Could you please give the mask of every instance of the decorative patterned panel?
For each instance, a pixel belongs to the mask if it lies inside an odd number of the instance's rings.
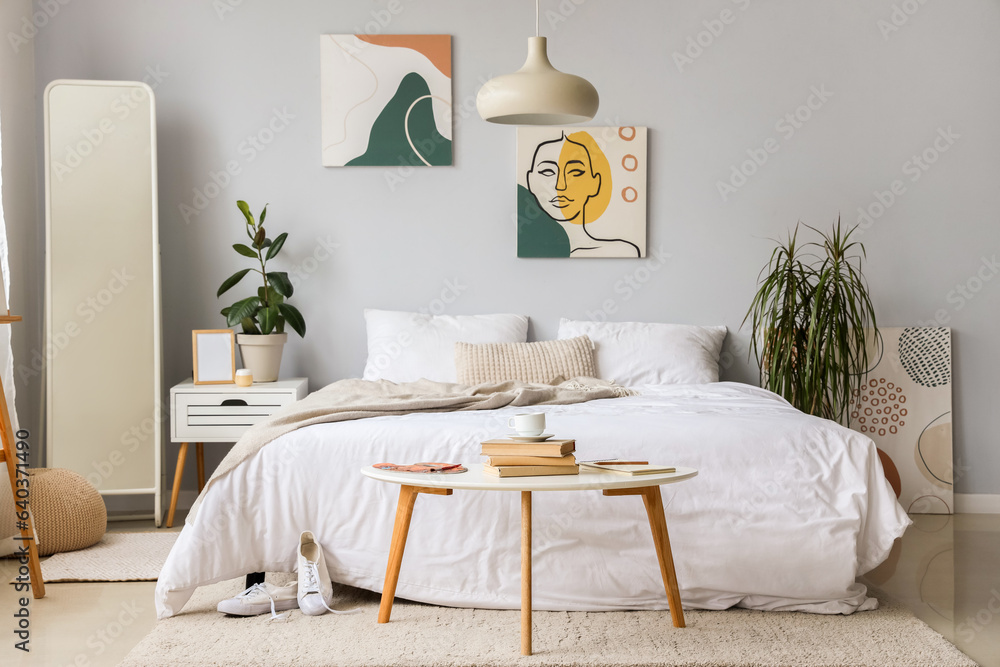
[[[884,346],[880,357],[877,350],[872,350],[876,361],[859,393],[855,395],[850,412],[850,426],[873,439],[881,450],[890,457],[899,472],[901,488],[900,502],[907,511],[915,513],[950,514],[953,510],[952,408],[952,362],[950,329],[933,327],[881,328]]]

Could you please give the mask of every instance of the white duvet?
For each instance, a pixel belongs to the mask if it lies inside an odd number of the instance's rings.
[[[698,468],[696,479],[661,487],[683,606],[703,609],[746,608],[844,614],[874,608],[876,603],[854,579],[880,563],[910,522],[885,479],[872,440],[828,421],[803,415],[774,394],[741,383],[640,387],[640,396],[545,408],[549,433],[576,438],[578,460],[620,457]],[[358,469],[376,462],[480,462],[479,441],[504,434],[507,417],[524,408],[497,411],[419,414],[315,425],[282,436],[207,488],[198,513],[184,527],[163,568],[155,590],[158,617],[178,614],[196,587],[258,571],[294,571],[299,533],[311,529],[323,547],[333,580],[379,592],[382,587],[399,486],[365,478]],[[533,599],[536,610],[666,609],[667,603],[642,502],[636,497],[605,497],[598,491],[534,493]],[[520,607],[519,493],[458,491],[451,496],[418,496],[397,588],[398,597],[435,604],[489,608]]]

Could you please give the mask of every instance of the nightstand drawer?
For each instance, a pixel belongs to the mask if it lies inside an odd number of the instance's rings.
[[[231,393],[226,392],[212,393],[179,393],[175,395],[174,438],[197,441],[212,440],[237,440],[249,427],[265,420],[280,408],[295,401],[296,397],[292,392],[276,393],[253,392]]]
[[[246,388],[233,385],[194,385],[190,379],[176,385],[170,389],[171,403],[170,433],[172,442],[219,443],[236,442],[248,428],[264,421],[279,409],[305,397],[308,392],[308,378],[291,378],[270,383],[259,383]]]
[[[250,426],[265,420],[270,415],[252,415],[246,414],[238,415],[215,415],[207,416],[189,415],[187,422],[189,426],[216,426],[235,425]]]

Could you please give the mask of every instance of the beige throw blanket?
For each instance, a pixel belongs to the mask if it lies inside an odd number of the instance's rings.
[[[423,412],[438,412],[491,410],[507,407],[574,404],[593,400],[634,395],[633,391],[616,384],[593,378],[580,377],[551,384],[532,384],[516,381],[482,384],[474,386],[434,382],[427,380],[405,383],[351,379],[335,382],[278,411],[267,420],[247,430],[215,470],[187,516],[192,520],[205,493],[216,479],[228,473],[275,439],[294,430],[317,424]]]

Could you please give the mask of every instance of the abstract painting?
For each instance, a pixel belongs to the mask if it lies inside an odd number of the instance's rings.
[[[876,362],[851,405],[850,426],[873,439],[880,450],[886,454],[898,473],[901,489],[899,501],[909,513],[953,514],[952,393],[951,329],[935,327],[909,327],[904,328],[879,328],[884,340],[881,352],[873,344],[868,352]]]
[[[590,127],[578,128],[520,127],[517,131],[517,257],[646,257],[646,214],[647,202],[646,169],[647,132],[645,127]]]
[[[451,40],[449,35],[321,35],[322,158],[324,166],[382,166],[399,167],[452,165]]]

